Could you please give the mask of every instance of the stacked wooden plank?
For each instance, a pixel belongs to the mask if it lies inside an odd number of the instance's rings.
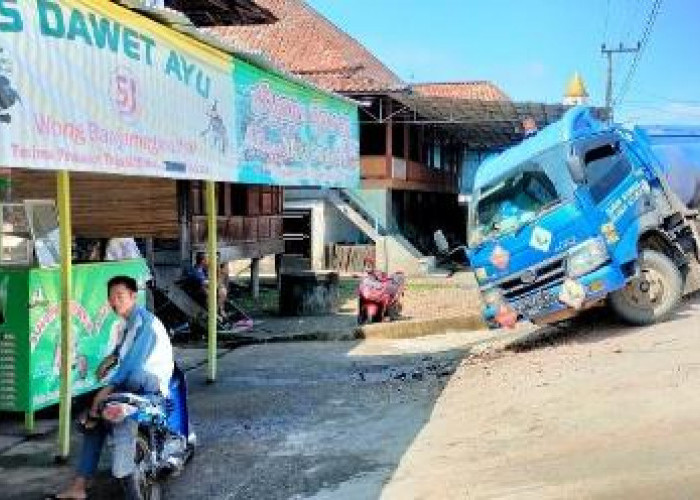
[[[341,272],[363,272],[365,263],[370,258],[373,262],[375,258],[375,245],[354,245],[332,244],[328,246],[328,260],[331,269]]]

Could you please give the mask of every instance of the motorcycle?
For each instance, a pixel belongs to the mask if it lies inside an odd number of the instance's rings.
[[[357,321],[360,325],[377,322],[381,322],[388,318],[392,321],[399,319],[402,309],[402,299],[405,288],[405,275],[401,272],[397,272],[390,275],[377,270],[369,270],[365,274],[359,284],[358,289],[359,305]]]
[[[103,420],[112,423],[119,423],[128,417],[139,423],[135,457],[141,497],[145,500],[157,500],[162,498],[162,482],[168,477],[178,475],[194,454],[196,443],[196,436],[190,427],[187,403],[187,388],[184,374],[176,365],[169,383],[169,397],[159,401],[153,398],[129,393],[113,393],[102,403],[99,413]]]

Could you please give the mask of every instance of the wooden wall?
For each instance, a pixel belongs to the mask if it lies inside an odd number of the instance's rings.
[[[265,186],[224,183],[216,183],[218,206],[218,216],[257,216],[280,215],[283,211],[283,188],[276,186]],[[190,185],[190,203],[192,215],[196,216],[205,215],[205,192],[204,183],[194,180]]]
[[[82,173],[71,173],[71,186],[73,231],[75,236],[100,238],[133,236],[138,237],[179,238],[176,187],[176,180],[141,177],[131,177]],[[56,174],[52,172],[44,172],[15,169],[11,171],[12,200],[31,199],[56,199]]]

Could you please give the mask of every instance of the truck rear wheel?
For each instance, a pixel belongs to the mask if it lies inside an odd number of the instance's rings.
[[[634,325],[648,325],[665,320],[675,308],[680,300],[683,288],[683,278],[681,272],[670,258],[657,251],[646,249],[641,252],[639,262],[640,272],[623,288],[610,295],[610,304],[614,311],[625,321]]]

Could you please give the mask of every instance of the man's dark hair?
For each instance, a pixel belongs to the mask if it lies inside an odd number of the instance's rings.
[[[196,265],[202,264],[206,258],[206,254],[202,252],[198,252],[195,257],[195,261]]]
[[[138,286],[137,282],[134,278],[127,276],[123,275],[119,275],[111,278],[108,282],[107,286],[108,292],[111,291],[112,287],[119,285],[123,285],[132,292],[137,293],[138,291]]]

